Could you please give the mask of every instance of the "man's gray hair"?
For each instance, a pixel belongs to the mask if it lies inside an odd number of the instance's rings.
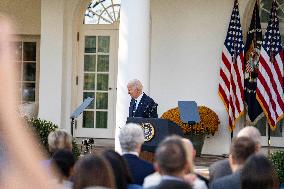
[[[121,145],[122,152],[128,152],[135,151],[136,146],[144,143],[144,133],[142,127],[137,124],[133,123],[129,123],[127,124],[121,128],[119,136],[120,145]]]
[[[134,80],[129,81],[128,86],[135,87],[133,88],[137,89],[142,92],[143,90],[143,86],[141,82],[137,79],[132,79]]]
[[[242,129],[240,131],[237,136],[238,137],[247,137],[253,140],[256,144],[260,145],[261,143],[261,135],[259,131],[256,127],[252,126],[247,126]]]

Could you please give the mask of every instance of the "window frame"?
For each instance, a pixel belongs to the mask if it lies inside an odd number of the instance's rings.
[[[24,66],[23,56],[22,59],[20,61],[16,60],[13,62],[21,62],[21,70],[18,70],[18,74],[21,76],[16,79],[21,79],[16,81],[18,82],[17,83],[19,88],[20,94],[18,94],[19,96],[19,104],[23,105],[24,104],[34,103],[38,104],[39,100],[39,83],[40,65],[40,36],[38,35],[15,35],[15,39],[13,42],[17,43],[19,42],[23,44],[25,42],[35,42],[36,44],[36,58],[35,62],[36,66],[36,70],[35,85],[35,101],[23,101],[23,97],[22,93],[23,89],[23,83],[27,83],[29,82],[24,82],[23,77],[23,64]],[[23,54],[23,47],[22,49],[22,56]]]

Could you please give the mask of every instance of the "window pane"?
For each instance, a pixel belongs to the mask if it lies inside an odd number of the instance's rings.
[[[34,63],[24,63],[23,66],[23,80],[26,81],[35,81],[36,79],[36,64]]]
[[[267,136],[267,130],[269,126],[269,123],[268,125],[267,120],[265,116],[263,117],[257,122],[256,126],[260,132],[261,134],[261,136]],[[274,131],[270,129],[270,136],[275,137],[282,137],[282,129],[284,122],[283,120],[279,122],[278,121],[276,129]]]
[[[107,128],[107,112],[97,111],[96,114],[96,128]]]
[[[84,76],[84,90],[95,90],[95,74],[87,73],[85,73]]]
[[[256,125],[255,125],[258,130],[260,131],[261,135],[262,136],[266,136],[266,129],[267,131],[266,127],[267,129],[266,124],[266,119],[264,115],[257,123]]]
[[[108,107],[108,93],[96,93],[96,109],[107,109]]]
[[[22,42],[15,42],[14,46],[15,44],[15,57],[17,61],[22,61]]]
[[[97,90],[107,91],[108,89],[108,74],[98,74],[97,77]]]
[[[83,95],[83,100],[89,97],[94,98],[95,97],[95,93],[93,92],[84,92]],[[86,109],[93,109],[94,107],[94,103],[95,99],[94,99]]]
[[[261,3],[262,10],[261,13],[261,22],[268,22],[270,9],[271,9],[272,2],[271,0],[267,1],[268,0],[262,0]]]
[[[99,36],[98,39],[98,52],[108,53],[109,52],[109,48],[110,36]]]
[[[109,55],[99,55],[98,58],[98,66],[97,71],[100,72],[108,72],[109,70]]]
[[[93,71],[93,73],[96,69],[96,55],[85,55],[84,58],[84,71]]]
[[[267,23],[269,18],[270,11],[272,4],[272,0],[261,0],[260,6],[261,8],[261,22]],[[284,20],[284,14],[283,10],[284,6],[284,0],[276,0],[277,2],[278,7],[277,8],[277,12],[279,19],[280,17],[280,22],[283,22]]]
[[[84,24],[111,24],[115,22],[119,21],[120,5],[121,0],[92,0],[89,5],[85,11],[85,15]]]
[[[36,42],[24,42],[24,46],[23,51],[24,59],[22,60],[27,61],[36,61]]]
[[[271,136],[274,137],[282,137],[282,127],[284,123],[284,121],[282,120],[280,121],[276,124],[276,128],[273,132],[271,129]]]
[[[15,62],[16,66],[16,70],[18,73],[18,75],[16,77],[17,81],[22,81],[22,72],[23,74],[22,67],[22,62]]]
[[[92,111],[84,111],[83,114],[83,128],[94,128],[94,112]]]
[[[23,83],[22,93],[22,97],[23,101],[35,101],[35,83]]]
[[[85,53],[96,53],[96,36],[86,36],[85,39]]]

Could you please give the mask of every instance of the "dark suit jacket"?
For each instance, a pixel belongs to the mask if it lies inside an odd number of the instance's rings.
[[[211,183],[215,180],[222,177],[232,174],[232,172],[229,162],[228,158],[225,159],[221,160],[220,160],[212,164],[209,168],[209,175],[210,183]]]
[[[241,189],[241,180],[240,182],[241,171],[239,170],[234,173],[230,175],[222,177],[213,181],[211,185],[210,184],[210,189]]]
[[[135,155],[131,154],[124,154],[123,157],[126,161],[127,162],[130,173],[131,174],[134,181],[134,184],[142,185],[145,177],[155,172],[153,165],[150,163],[141,159]]]
[[[192,187],[188,184],[182,181],[176,180],[167,179],[163,179],[157,186],[154,186],[147,189],[192,189]]]
[[[134,111],[135,100],[133,99],[132,98],[130,103],[129,110],[129,117],[134,117],[151,118],[157,118],[158,116],[157,112],[157,108],[158,104],[154,102],[155,101],[144,93],[141,99],[135,112]]]

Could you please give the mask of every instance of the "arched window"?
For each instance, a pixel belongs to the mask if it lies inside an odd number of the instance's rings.
[[[269,16],[271,10],[272,2],[271,0],[261,0],[260,3],[260,18],[263,31],[263,35],[264,35],[266,27],[268,22]],[[276,0],[276,1],[278,5],[277,10],[278,18],[279,16],[280,25],[279,27],[281,35],[282,45],[284,48],[284,0]]]
[[[120,8],[121,0],[92,0],[85,12],[84,23],[85,24],[112,24],[119,21],[120,17]]]
[[[266,23],[267,23],[267,22],[269,18],[270,8],[271,10],[272,1],[270,0],[261,0],[260,4],[261,12],[261,22]],[[277,8],[279,19],[280,17],[280,22],[284,22],[284,0],[276,0],[277,4],[278,4],[278,8]]]

